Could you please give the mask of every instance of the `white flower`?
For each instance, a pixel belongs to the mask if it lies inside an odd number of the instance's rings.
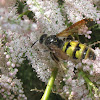
[[[92,4],[91,0],[83,0],[85,1],[81,0],[65,0],[64,9],[65,13],[68,14],[68,17],[70,21],[74,23],[84,18],[82,17],[85,16],[85,17],[94,19],[99,18],[100,14],[100,10],[99,12],[95,6],[94,8],[93,2]]]
[[[35,16],[38,22],[38,27],[39,27],[43,30],[40,30],[41,33],[44,34],[42,33],[47,34],[47,33],[50,34],[55,34],[62,31],[65,27],[64,24],[64,19],[62,15],[61,14],[59,6],[58,8],[58,4],[57,2],[52,0],[50,2],[49,0],[45,1],[37,0],[32,0],[34,1],[27,0],[27,4],[29,5],[31,12],[32,10],[35,14]]]

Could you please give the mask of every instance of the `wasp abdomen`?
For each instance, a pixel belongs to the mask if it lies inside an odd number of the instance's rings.
[[[62,49],[68,56],[73,58],[74,59],[85,59],[90,58],[88,59],[95,60],[96,58],[96,57],[94,53],[91,48],[88,48],[87,46],[76,41],[73,41],[69,42],[65,42],[63,48]]]

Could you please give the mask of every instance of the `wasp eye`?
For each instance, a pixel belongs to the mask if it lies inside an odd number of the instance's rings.
[[[39,42],[41,45],[47,37],[47,34],[44,34],[40,37]]]

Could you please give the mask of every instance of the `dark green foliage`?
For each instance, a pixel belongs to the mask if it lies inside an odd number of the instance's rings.
[[[86,43],[86,45],[90,45],[98,41],[100,41],[100,28],[99,27],[96,27],[91,29],[92,30],[91,39],[88,39],[84,36],[83,35],[79,36],[79,39],[81,43]],[[100,42],[99,44],[93,45],[92,48],[99,47],[100,47]]]
[[[22,15],[21,18],[23,20],[24,20],[23,17],[23,15],[25,15],[31,20],[34,22],[36,22],[35,17],[34,19],[35,14],[31,11],[29,11],[27,5],[26,7],[26,2],[24,2],[26,1],[22,2],[18,0],[17,1],[17,2],[15,6],[17,6],[17,13]]]
[[[5,100],[2,96],[0,93],[0,100]]]
[[[17,2],[15,6],[17,6],[17,11],[19,14],[23,13],[23,10],[25,6],[25,3],[21,2],[18,0],[17,1]]]
[[[40,100],[41,97],[43,93],[38,92],[34,91],[30,91],[31,89],[35,89],[36,88],[40,90],[43,89],[45,89],[45,84],[38,79],[36,75],[36,74],[35,70],[34,72],[31,66],[30,64],[29,66],[29,62],[27,59],[23,61],[23,65],[22,63],[21,66],[17,69],[19,70],[17,76],[18,78],[22,80],[23,84],[24,91],[26,96],[27,96],[28,100]]]
[[[38,88],[36,89],[39,90],[45,90],[46,84],[45,86],[45,82],[44,84],[43,82],[38,79],[40,78],[37,78],[37,75],[35,71],[33,71],[33,69],[29,63],[29,62],[27,59],[23,61],[23,62],[18,69],[19,70],[17,76],[19,80],[20,78],[23,83],[23,86],[26,97],[27,95],[28,100],[40,100],[43,94],[43,92],[29,91],[32,89]],[[53,93],[51,93],[49,100],[63,100],[60,96]]]

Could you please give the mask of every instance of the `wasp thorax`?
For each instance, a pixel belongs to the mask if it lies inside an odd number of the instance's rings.
[[[45,45],[48,46],[51,44],[55,45],[60,48],[61,48],[62,44],[63,46],[63,41],[60,39],[55,35],[50,35],[50,37],[49,35],[45,41]]]
[[[44,34],[40,37],[39,42],[41,44],[46,40],[47,36],[47,34]]]

